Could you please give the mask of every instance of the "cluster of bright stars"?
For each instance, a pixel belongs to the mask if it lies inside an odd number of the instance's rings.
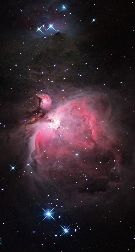
[[[51,220],[55,220],[54,215],[54,208],[50,209],[45,209],[47,210],[43,209],[43,217],[44,217],[42,221],[46,220],[44,219]],[[61,226],[60,224],[60,232],[57,233],[59,234],[55,234],[55,237],[59,236],[68,235],[70,234],[70,226]],[[76,228],[75,231],[76,233]]]
[[[54,32],[59,32],[59,30],[57,30],[54,26],[54,24],[50,23],[46,29],[44,24],[41,26],[37,28],[37,32],[40,32],[45,35],[47,31]],[[61,12],[66,11],[68,7],[67,6],[66,4],[62,4],[60,8],[60,10]]]
[[[46,29],[44,24],[41,26],[37,28],[37,32],[40,32],[45,35],[47,31],[54,32],[59,32],[59,30],[57,30],[54,26],[54,24],[50,23]],[[64,12],[67,11],[68,7],[66,4],[62,4],[59,9],[60,12]],[[91,23],[95,23],[96,22],[96,18],[95,17],[91,19]],[[58,11],[58,9],[55,10]],[[70,14],[71,16],[71,13]],[[65,14],[64,15],[65,17]]]
[[[40,32],[45,35],[45,32],[50,31],[48,30],[57,32],[60,31],[55,29],[53,24],[49,24],[47,28],[46,29],[44,23],[42,26],[37,28],[37,32]],[[44,32],[43,30],[44,28]]]

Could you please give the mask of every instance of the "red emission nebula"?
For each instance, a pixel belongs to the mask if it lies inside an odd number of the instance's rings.
[[[75,96],[62,103],[58,104],[56,108],[51,108],[51,98],[47,95],[40,96],[41,100],[41,109],[47,112],[45,114],[40,120],[34,124],[34,132],[30,140],[30,154],[29,161],[37,167],[38,174],[40,174],[45,179],[55,176],[56,179],[61,180],[63,176],[78,178],[83,191],[83,185],[82,174],[87,174],[88,177],[93,179],[103,179],[107,181],[108,185],[116,183],[118,179],[118,175],[120,171],[120,165],[121,159],[118,150],[119,143],[117,135],[116,124],[112,115],[112,111],[110,103],[106,95],[96,94],[90,96],[86,95]]]

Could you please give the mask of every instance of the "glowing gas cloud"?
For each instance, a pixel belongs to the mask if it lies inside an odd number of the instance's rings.
[[[60,171],[68,172],[74,175],[81,172],[87,172],[88,176],[96,177],[101,176],[107,177],[109,174],[114,172],[114,166],[116,171],[119,166],[120,161],[120,157],[117,150],[119,143],[114,125],[110,103],[108,97],[103,94],[98,94],[85,94],[73,96],[51,109],[34,125],[34,132],[30,140],[29,146],[30,148],[29,162],[33,163],[37,168],[39,173],[45,178],[49,177],[51,172],[55,172],[57,177],[61,178]],[[51,98],[46,95],[42,95],[41,109],[45,101],[45,107],[51,107]]]

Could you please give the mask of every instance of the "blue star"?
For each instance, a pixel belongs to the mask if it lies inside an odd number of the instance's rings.
[[[65,227],[61,226],[62,230],[63,231],[61,235],[65,235],[69,234],[70,230],[69,226],[67,227],[63,226]]]
[[[51,209],[44,210],[46,209],[43,209],[44,212],[43,213],[44,219],[42,220],[49,219],[54,219],[53,215],[54,213],[53,214],[54,207],[53,209],[49,210]]]
[[[64,3],[62,6],[62,10],[64,11],[68,8],[67,7]]]
[[[49,24],[47,29],[46,30],[46,31],[50,30],[54,30],[56,32],[60,31],[55,29],[53,24]]]
[[[67,234],[69,231],[69,229],[65,228],[63,229],[65,234]]]
[[[48,26],[49,29],[54,29],[53,24],[49,24],[49,28]]]

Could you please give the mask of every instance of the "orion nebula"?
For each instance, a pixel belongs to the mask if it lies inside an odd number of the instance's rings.
[[[122,157],[121,148],[121,137],[118,129],[120,126],[113,114],[113,110],[111,102],[108,95],[104,93],[90,90],[87,92],[72,91],[71,95],[69,93],[60,101],[54,104],[53,105],[53,100],[58,100],[57,94],[53,94],[52,97],[45,94],[38,94],[41,100],[39,105],[43,114],[31,127],[32,127],[30,136],[28,140],[29,143],[27,163],[32,167],[34,180],[44,184],[48,182],[52,184],[54,180],[58,188],[61,187],[63,193],[67,194],[75,192],[79,198],[85,194],[89,197],[95,193],[101,193],[111,191],[113,187],[116,188],[120,182]],[[66,200],[65,204],[72,205],[74,201],[70,195],[70,199]]]

